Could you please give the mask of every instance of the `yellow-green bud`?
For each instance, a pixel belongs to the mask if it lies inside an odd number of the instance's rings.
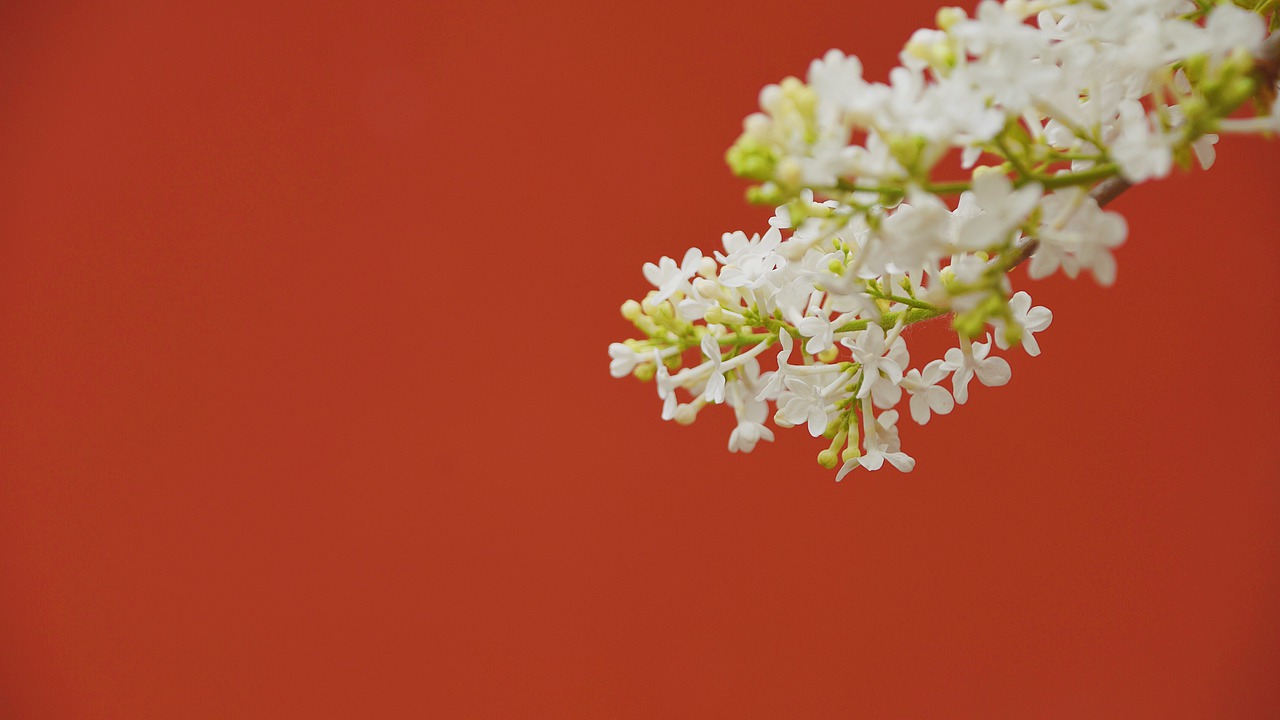
[[[753,204],[757,204],[777,206],[785,203],[786,195],[778,185],[772,182],[766,182],[761,185],[749,187],[746,193],[746,197],[747,201]]]
[[[642,315],[642,309],[640,303],[631,298],[623,303],[620,309],[623,318],[629,321],[634,321]]]
[[[699,263],[697,271],[697,275],[702,278],[706,279],[715,278],[717,270],[717,264],[714,258],[708,256],[704,256]]]
[[[1184,60],[1183,65],[1184,72],[1189,80],[1193,82],[1197,81],[1202,78],[1207,68],[1208,56],[1204,54],[1197,54],[1188,57]]]
[[[1250,76],[1243,76],[1234,78],[1223,90],[1223,103],[1229,107],[1238,105],[1253,96],[1256,91],[1256,83]]]
[[[959,333],[967,338],[973,339],[981,333],[985,325],[985,320],[980,308],[978,308],[962,314],[956,315],[953,321],[953,328]]]
[[[817,358],[824,363],[829,363],[836,359],[838,355],[838,348],[832,347],[818,353]]]
[[[653,363],[647,362],[636,365],[633,371],[633,376],[640,381],[649,381],[653,379],[656,373],[656,368]]]
[[[1021,342],[1023,332],[1021,326],[1013,323],[1007,323],[1003,332],[1005,343],[1011,347],[1016,345]]]
[[[966,12],[962,8],[950,6],[940,8],[935,15],[935,22],[938,29],[946,31],[967,18]]]
[[[773,178],[778,159],[774,149],[755,138],[744,134],[726,152],[726,161],[734,175],[747,179],[765,181]]]
[[[678,424],[687,426],[693,424],[697,417],[697,412],[692,405],[686,404],[677,407],[673,418]]]
[[[829,448],[820,452],[817,457],[818,464],[824,468],[829,470],[835,468],[838,463],[838,455],[833,449]]]
[[[973,168],[971,176],[975,180],[980,177],[990,174],[1004,174],[1004,171],[998,166],[990,166],[978,165]]]
[[[916,167],[921,158],[921,154],[926,144],[926,140],[922,137],[912,136],[896,136],[889,139],[888,145],[891,155],[905,168],[910,170]]]

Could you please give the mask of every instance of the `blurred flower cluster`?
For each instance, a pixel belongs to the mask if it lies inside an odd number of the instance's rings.
[[[912,470],[915,460],[899,447],[897,407],[905,395],[911,419],[921,424],[966,402],[971,382],[1000,386],[1010,381],[1010,364],[992,351],[1020,346],[1033,357],[1041,352],[1036,335],[1049,327],[1053,314],[1010,285],[1010,271],[1026,261],[1029,277],[1088,272],[1104,286],[1116,280],[1113,250],[1127,238],[1124,218],[1100,208],[1098,189],[1108,183],[1122,187],[1166,176],[1176,166],[1211,165],[1218,133],[1279,131],[1273,69],[1263,59],[1278,1],[1238,4],[1205,0],[983,0],[971,17],[958,7],[939,10],[936,28],[913,33],[887,83],[866,81],[858,58],[833,50],[811,63],[805,80],[790,78],[766,87],[726,160],[736,175],[754,181],[747,198],[777,207],[765,233],[727,233],[711,256],[691,248],[679,262],[666,256],[642,269],[655,290],[622,306],[622,313],[643,336],[609,346],[611,374],[655,382],[664,419],[690,424],[707,405],[729,404],[738,419],[728,449],[747,453],[779,428],[801,427],[830,441],[817,460],[843,477],[855,468]],[[958,346],[913,368],[903,331],[912,324],[949,315]]]

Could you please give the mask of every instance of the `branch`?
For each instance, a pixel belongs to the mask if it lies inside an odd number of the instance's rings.
[[[1262,75],[1261,92],[1267,92],[1273,99],[1277,80],[1280,73],[1280,32],[1271,34],[1264,42],[1256,59],[1257,70]],[[1133,186],[1120,176],[1114,176],[1098,184],[1091,190],[1090,195],[1100,207],[1105,206]],[[1029,259],[1039,247],[1039,239],[1031,239],[1020,247],[1009,268],[1011,270]]]

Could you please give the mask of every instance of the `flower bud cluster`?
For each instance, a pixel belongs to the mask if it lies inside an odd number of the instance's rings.
[[[811,64],[805,82],[793,77],[767,87],[726,158],[735,174],[756,181],[748,199],[777,206],[764,234],[726,233],[711,257],[691,248],[679,262],[666,256],[643,267],[654,290],[621,310],[644,337],[610,345],[611,374],[655,381],[664,419],[688,424],[708,405],[729,404],[738,420],[728,449],[748,453],[777,428],[801,427],[830,441],[817,460],[843,477],[855,468],[912,470],[915,461],[899,447],[897,406],[906,397],[911,419],[921,424],[966,402],[971,381],[998,387],[1010,380],[1010,364],[991,351],[1019,345],[1033,357],[1053,314],[1011,287],[1009,271],[1028,259],[1029,277],[1088,272],[1106,286],[1117,277],[1113,251],[1128,234],[1123,217],[1102,209],[1091,191],[1102,181],[1137,183],[1167,175],[1175,165],[1212,164],[1215,133],[1280,131],[1274,103],[1256,118],[1230,118],[1246,101],[1275,97],[1273,81],[1254,66],[1267,34],[1263,17],[1231,3],[1174,0],[982,1],[972,18],[956,7],[940,10],[936,29],[919,30],[909,39],[887,84],[864,80],[859,59],[833,50]],[[958,346],[914,368],[902,333],[910,324],[950,315]]]

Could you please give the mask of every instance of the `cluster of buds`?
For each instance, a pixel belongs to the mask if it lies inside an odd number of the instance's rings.
[[[1009,272],[1025,261],[1030,278],[1087,271],[1104,286],[1116,280],[1114,250],[1128,235],[1124,218],[1102,209],[1099,189],[1163,178],[1176,166],[1211,165],[1218,133],[1280,131],[1273,70],[1277,43],[1267,37],[1267,16],[1277,23],[1279,1],[1238,4],[1205,0],[983,0],[972,17],[956,7],[939,11],[936,28],[915,31],[886,83],[864,81],[859,58],[833,50],[811,64],[805,81],[793,77],[762,89],[759,112],[746,117],[743,134],[726,154],[732,171],[755,182],[747,198],[777,207],[764,234],[726,233],[712,257],[691,248],[679,263],[668,256],[644,266],[644,277],[656,288],[640,301],[626,301],[621,313],[645,336],[610,345],[611,374],[655,381],[664,419],[690,424],[707,405],[728,404],[738,418],[728,449],[747,453],[778,428],[801,426],[831,442],[817,460],[842,478],[854,468],[911,470],[916,462],[899,447],[897,406],[906,394],[911,418],[921,424],[966,402],[971,381],[997,387],[1010,381],[1010,364],[992,351],[1020,346],[1032,357],[1040,352],[1035,334],[1049,327],[1053,315],[1010,284]],[[902,330],[941,315],[950,317],[959,345],[913,368]],[[761,367],[769,349],[776,349],[775,366]],[[1254,116],[1238,117],[1250,100]]]

